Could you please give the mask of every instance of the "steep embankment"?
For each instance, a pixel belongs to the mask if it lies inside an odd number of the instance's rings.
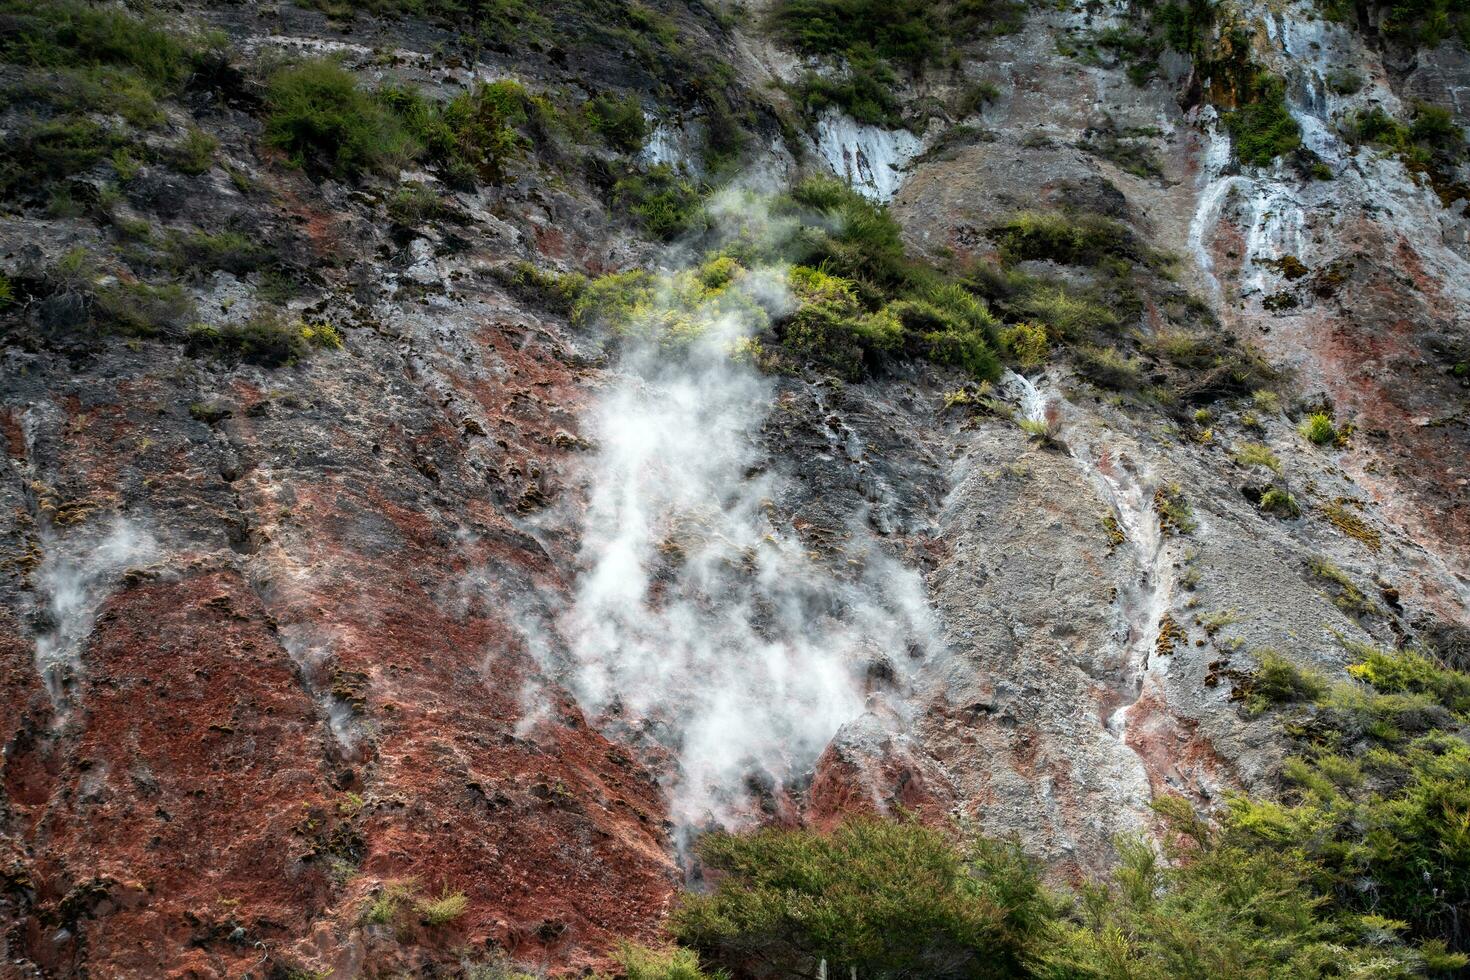
[[[689,842],[714,826],[833,825],[850,813],[908,811],[1017,837],[1062,882],[1110,867],[1119,833],[1151,830],[1150,798],[1177,793],[1209,813],[1234,789],[1272,796],[1289,746],[1278,718],[1239,705],[1264,651],[1337,675],[1361,644],[1428,647],[1464,667],[1470,563],[1463,106],[1470,63],[1458,41],[1411,44],[1368,15],[1328,23],[1311,4],[1240,4],[1167,29],[1141,9],[942,4],[947,33],[918,55],[826,49],[763,9],[611,1],[419,9],[384,1],[366,7],[193,4],[145,22],[104,6],[3,4],[3,435],[0,666],[5,682],[0,921],[17,975],[382,975],[515,961],[562,971],[600,964],[620,939],[651,940],[690,871]],[[789,186],[807,174],[835,174],[889,212],[822,182]]]

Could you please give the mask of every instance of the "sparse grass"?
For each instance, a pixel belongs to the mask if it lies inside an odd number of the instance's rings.
[[[1270,487],[1262,494],[1259,504],[1260,509],[1283,518],[1293,519],[1301,516],[1301,508],[1294,496],[1286,490],[1276,487]]]
[[[1155,490],[1153,501],[1155,510],[1158,515],[1163,532],[1170,535],[1187,534],[1195,530],[1197,526],[1192,509],[1178,484],[1171,484]]]
[[[183,139],[170,150],[169,156],[176,169],[185,174],[197,176],[204,173],[213,165],[218,145],[218,140],[196,127],[190,127]]]
[[[1373,551],[1379,550],[1381,543],[1381,534],[1350,509],[1348,504],[1343,500],[1336,500],[1321,506],[1321,513],[1342,532],[1366,545]]]
[[[1311,443],[1318,445],[1326,445],[1333,444],[1337,441],[1338,433],[1333,423],[1331,416],[1323,412],[1313,412],[1299,426],[1299,433]]]
[[[411,182],[396,189],[388,200],[386,208],[390,220],[399,225],[408,228],[414,228],[426,221],[443,215],[446,209],[439,195],[420,182]]]
[[[1241,443],[1236,446],[1233,455],[1236,462],[1244,467],[1259,466],[1278,474],[1283,470],[1280,461],[1271,449],[1263,444],[1253,443]]]
[[[438,897],[417,900],[415,904],[416,911],[427,925],[436,927],[450,923],[462,916],[467,911],[469,903],[465,893],[458,891],[451,891],[446,887]]]
[[[1281,410],[1280,396],[1274,391],[1267,389],[1258,389],[1252,392],[1252,402],[1256,409],[1264,414],[1275,415],[1279,414]]]
[[[1259,666],[1247,684],[1243,699],[1248,715],[1259,715],[1277,705],[1313,701],[1327,691],[1326,681],[1315,673],[1301,669],[1274,650],[1264,649],[1255,652]]]
[[[1323,557],[1308,558],[1307,567],[1309,572],[1321,582],[1331,587],[1330,599],[1341,610],[1355,616],[1370,615],[1377,615],[1380,611],[1377,605],[1364,594],[1346,573],[1329,560]]]

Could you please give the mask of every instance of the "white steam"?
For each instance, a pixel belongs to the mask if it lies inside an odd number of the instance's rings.
[[[789,304],[783,268],[750,272],[729,287],[745,300],[676,311],[699,321],[698,338],[680,350],[645,339],[624,349],[621,365],[583,423],[596,448],[584,471],[587,500],[578,578],[570,606],[556,613],[554,628],[568,668],[562,679],[594,723],[624,739],[649,741],[674,755],[678,770],[669,785],[671,815],[678,825],[738,824],[752,813],[752,795],[797,786],[837,731],[869,708],[869,670],[881,661],[902,687],[903,662],[927,652],[934,634],[919,577],[881,552],[864,528],[835,528],[846,540],[828,553],[818,554],[791,529],[777,504],[789,485],[762,450],[761,429],[775,399],[775,386],[740,354],[765,312]],[[552,654],[535,629],[527,629],[528,649],[549,667]]]
[[[55,705],[63,703],[68,679],[79,664],[82,647],[92,628],[97,610],[116,585],[118,577],[128,568],[156,561],[160,555],[160,545],[146,529],[119,516],[106,525],[74,529],[63,538],[48,529],[42,535],[43,559],[36,572],[37,593],[43,598],[43,627],[36,639],[36,666]]]

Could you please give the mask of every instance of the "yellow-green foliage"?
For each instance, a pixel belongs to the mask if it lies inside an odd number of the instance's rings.
[[[420,899],[415,902],[415,909],[426,924],[432,926],[444,925],[462,916],[468,908],[468,899],[463,892],[451,891],[446,887],[437,897]]]
[[[1000,339],[1005,349],[1021,368],[1035,368],[1046,362],[1049,353],[1049,344],[1046,329],[1039,324],[1031,322],[1022,322],[1006,328],[1000,332]]]
[[[852,281],[803,266],[796,266],[788,273],[788,284],[799,305],[781,328],[782,345],[798,358],[851,380],[857,380],[865,374],[872,359],[881,353],[895,350],[901,341],[904,327],[887,308],[870,313],[858,299],[856,287]]]
[[[1269,447],[1256,443],[1241,443],[1236,446],[1233,455],[1236,462],[1243,466],[1260,466],[1268,469],[1276,473],[1280,473],[1282,468],[1279,460]]]
[[[1347,648],[1362,659],[1348,668],[1350,675],[1382,692],[1422,694],[1432,696],[1447,709],[1462,714],[1470,712],[1470,676],[1447,668],[1431,656],[1416,650],[1387,651],[1364,645],[1349,643]]]
[[[610,274],[590,281],[572,304],[571,317],[577,323],[600,322],[621,335],[646,339],[671,348],[687,345],[726,320],[736,322],[738,329],[730,331],[732,343],[741,334],[754,334],[765,328],[768,318],[764,309],[745,291],[736,287],[749,272],[735,261],[721,255],[693,269],[672,273],[656,274],[641,270]]]
[[[728,975],[722,971],[707,973],[701,969],[698,956],[692,951],[675,947],[657,949],[627,944],[621,945],[615,955],[623,980],[724,980]]]
[[[1317,412],[1309,415],[1299,426],[1299,431],[1304,438],[1317,445],[1326,445],[1334,443],[1337,439],[1338,434],[1330,415],[1322,412]]]
[[[1045,325],[1049,334],[1056,339],[1079,339],[1100,331],[1114,329],[1119,325],[1118,316],[1108,307],[1059,288],[1036,287],[1028,290],[1015,304],[1019,312],[1030,319]]]
[[[1317,674],[1301,669],[1272,649],[1255,651],[1259,666],[1250,679],[1244,700],[1249,714],[1260,714],[1273,705],[1314,700],[1327,690],[1327,684]]]
[[[1348,503],[1342,500],[1335,500],[1321,506],[1322,515],[1347,535],[1363,543],[1376,552],[1381,545],[1381,534],[1349,508]]]
[[[1301,514],[1301,508],[1293,494],[1283,489],[1276,487],[1270,487],[1262,495],[1259,502],[1260,509],[1284,518],[1298,518]]]
[[[1258,389],[1252,393],[1252,402],[1256,409],[1263,413],[1274,415],[1280,412],[1281,405],[1279,395],[1275,392],[1268,389]]]
[[[1326,558],[1320,557],[1312,557],[1307,560],[1308,570],[1323,583],[1332,587],[1331,599],[1343,611],[1356,615],[1378,613],[1378,608],[1343,570]]]

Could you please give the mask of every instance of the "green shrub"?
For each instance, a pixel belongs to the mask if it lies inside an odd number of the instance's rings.
[[[215,233],[196,231],[185,232],[169,230],[164,245],[166,256],[163,264],[166,269],[178,276],[207,274],[219,270],[241,275],[257,270],[267,263],[272,253],[270,249],[238,232],[226,231]]]
[[[1260,466],[1279,474],[1282,469],[1280,461],[1267,445],[1255,443],[1241,443],[1236,446],[1233,455],[1236,462],[1243,466]]]
[[[1260,509],[1281,517],[1294,519],[1301,516],[1301,508],[1293,494],[1280,488],[1270,487],[1262,495],[1259,502]]]
[[[1045,326],[1049,335],[1058,339],[1075,340],[1116,329],[1120,322],[1117,314],[1109,307],[1059,287],[1048,287],[1039,285],[1027,288],[1023,295],[1010,303],[1016,312]],[[1109,372],[1120,370],[1128,376],[1117,375],[1125,387],[1136,383],[1136,370],[1129,370],[1116,364],[1110,364],[1105,366]]]
[[[635,171],[617,181],[613,189],[613,202],[636,218],[641,228],[654,238],[668,242],[685,233],[706,226],[702,194],[692,182],[678,177],[668,165],[660,164],[640,171]]]
[[[421,899],[416,902],[416,910],[424,922],[430,926],[441,926],[456,920],[468,910],[468,899],[463,892],[451,891],[446,887],[438,897]]]
[[[788,244],[792,260],[799,264],[821,268],[835,275],[856,281],[873,290],[870,295],[888,294],[913,285],[918,274],[914,264],[906,256],[899,226],[884,206],[874,203],[837,178],[811,177],[792,188],[786,208],[801,214],[806,222],[796,240]]]
[[[0,195],[8,199],[24,196],[34,196],[57,181],[83,171],[127,145],[129,141],[124,135],[81,116],[65,116],[56,119],[24,123],[0,145]]]
[[[641,104],[636,96],[630,95],[618,98],[608,95],[601,95],[588,101],[583,108],[588,125],[613,148],[628,154],[637,153],[642,149],[648,135],[648,125]]]
[[[527,301],[538,302],[551,311],[567,316],[571,315],[576,305],[588,288],[587,278],[579,273],[561,273],[550,270],[541,270],[531,263],[522,261],[500,271],[497,276],[518,296]]]
[[[961,852],[941,833],[912,823],[852,819],[826,835],[810,830],[763,830],[744,837],[720,833],[702,837],[697,848],[706,867],[719,874],[711,894],[687,894],[671,916],[671,932],[712,961],[734,967],[756,960],[783,970],[798,970],[824,958],[835,977],[856,970],[859,976],[950,978],[1017,975],[1038,951],[1054,908],[1039,882],[1038,869],[1015,846],[975,839]]]
[[[1269,165],[1277,156],[1294,151],[1301,146],[1300,127],[1287,108],[1284,96],[1284,83],[1278,78],[1262,75],[1257,80],[1253,99],[1224,115],[1224,123],[1234,139],[1236,155],[1242,163],[1259,166]]]
[[[427,220],[441,216],[446,210],[440,196],[420,182],[410,182],[394,191],[388,200],[386,208],[390,220],[399,225],[410,228],[416,227]]]
[[[1323,412],[1311,413],[1300,425],[1299,430],[1300,434],[1311,443],[1319,445],[1334,444],[1338,437],[1338,433],[1332,421],[1331,416]]]
[[[190,127],[185,137],[170,150],[170,157],[176,169],[185,174],[198,175],[205,173],[213,164],[218,145],[218,140],[196,127]]]
[[[419,149],[396,116],[358,85],[353,75],[331,60],[317,60],[283,68],[272,75],[267,85],[265,142],[287,153],[292,164],[339,177],[354,177],[366,172],[387,172],[411,159]]]
[[[256,314],[241,324],[232,324],[217,328],[198,323],[190,329],[188,338],[190,350],[197,354],[207,354],[231,360],[237,360],[272,368],[293,365],[309,356],[313,349],[339,349],[343,344],[340,333],[329,325],[313,325],[290,320],[277,311],[267,310]]]
[[[882,354],[895,352],[902,346],[903,324],[888,309],[868,312],[858,299],[852,282],[798,265],[789,274],[790,285],[800,304],[780,327],[781,345],[799,359],[820,369],[831,371],[848,380],[859,380],[875,365]]]
[[[1049,343],[1046,329],[1037,323],[1023,322],[1008,327],[1000,332],[1000,338],[1005,349],[1020,367],[1027,369],[1037,367],[1045,363],[1049,355]]]
[[[1089,212],[1073,213],[1057,211],[1024,211],[990,229],[991,236],[998,244],[1003,262],[1011,263],[1027,260],[1047,260],[1070,265],[1094,266],[1108,258],[1138,258],[1138,248],[1130,231],[1120,222]]]
[[[1274,650],[1257,650],[1258,668],[1246,685],[1244,701],[1249,714],[1257,715],[1276,705],[1314,701],[1326,692],[1327,684],[1320,676],[1297,667]]]
[[[1369,684],[1377,691],[1394,694],[1410,693],[1430,695],[1446,708],[1460,714],[1470,713],[1470,676],[1447,668],[1434,658],[1420,651],[1410,650],[1388,651],[1349,643],[1348,648],[1362,659],[1347,669],[1354,678]]]
[[[508,164],[524,155],[531,142],[519,129],[529,123],[533,114],[547,111],[541,100],[530,95],[520,84],[511,80],[483,83],[445,102],[434,102],[415,90],[404,87],[386,88],[380,95],[415,143],[422,147],[422,157],[452,183],[470,187],[478,181],[494,184],[504,181]]]
[[[616,952],[615,958],[625,980],[724,980],[728,975],[720,971],[711,974],[701,970],[698,957],[691,951],[677,948],[653,949],[624,943]]]
[[[48,0],[39,4],[30,0],[2,0],[0,14],[6,20],[6,29],[0,33],[0,61],[53,69],[97,68],[102,67],[121,69],[145,81],[156,92],[161,93],[177,87],[186,79],[199,50],[186,36],[157,18],[137,16],[121,8],[64,0]]]
[[[0,310],[3,310],[13,302],[15,297],[14,287],[10,278],[2,273],[0,273]]]

